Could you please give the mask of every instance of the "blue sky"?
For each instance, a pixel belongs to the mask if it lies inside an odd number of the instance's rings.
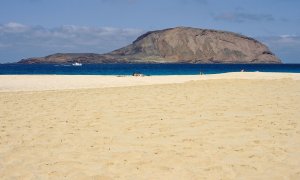
[[[130,43],[138,36],[147,31],[179,26],[185,26],[232,31],[256,38],[264,43],[286,63],[300,63],[300,0],[295,0],[0,0],[0,62],[14,62],[23,58],[43,56],[59,52],[83,52],[104,53],[121,47]]]

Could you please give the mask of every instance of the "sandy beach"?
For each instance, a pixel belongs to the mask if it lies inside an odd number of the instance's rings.
[[[135,77],[97,76],[23,75],[16,76],[10,75],[0,75],[0,179],[273,179],[300,179],[300,74],[278,73],[249,73],[243,72],[212,75],[178,76],[157,76]]]

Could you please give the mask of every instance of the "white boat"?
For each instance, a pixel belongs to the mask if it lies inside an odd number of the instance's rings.
[[[83,64],[79,63],[76,62],[71,65],[73,66],[83,66],[81,65]]]

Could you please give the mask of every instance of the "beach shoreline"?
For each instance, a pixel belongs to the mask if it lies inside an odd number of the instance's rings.
[[[276,73],[254,72],[236,72],[232,73],[215,74],[203,75],[175,75],[153,76],[133,77],[135,76],[122,76],[100,75],[0,75],[0,92],[21,91],[34,91],[57,90],[84,89],[98,88],[117,87],[139,86],[142,85],[168,84],[179,83],[183,83],[191,81],[205,80],[222,79],[262,79],[267,80],[289,78],[295,80],[300,80],[300,73]]]

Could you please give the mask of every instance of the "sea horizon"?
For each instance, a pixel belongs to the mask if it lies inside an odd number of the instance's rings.
[[[232,72],[267,72],[296,73],[300,73],[300,64],[186,64],[182,63],[166,64],[161,63],[159,64],[83,64],[80,66],[74,66],[71,64],[25,64],[11,63],[9,64],[0,64],[0,75],[39,75],[39,74],[43,75],[47,74],[49,75],[53,74],[58,75],[131,75],[137,72],[146,75],[187,75],[210,74],[216,74]]]

